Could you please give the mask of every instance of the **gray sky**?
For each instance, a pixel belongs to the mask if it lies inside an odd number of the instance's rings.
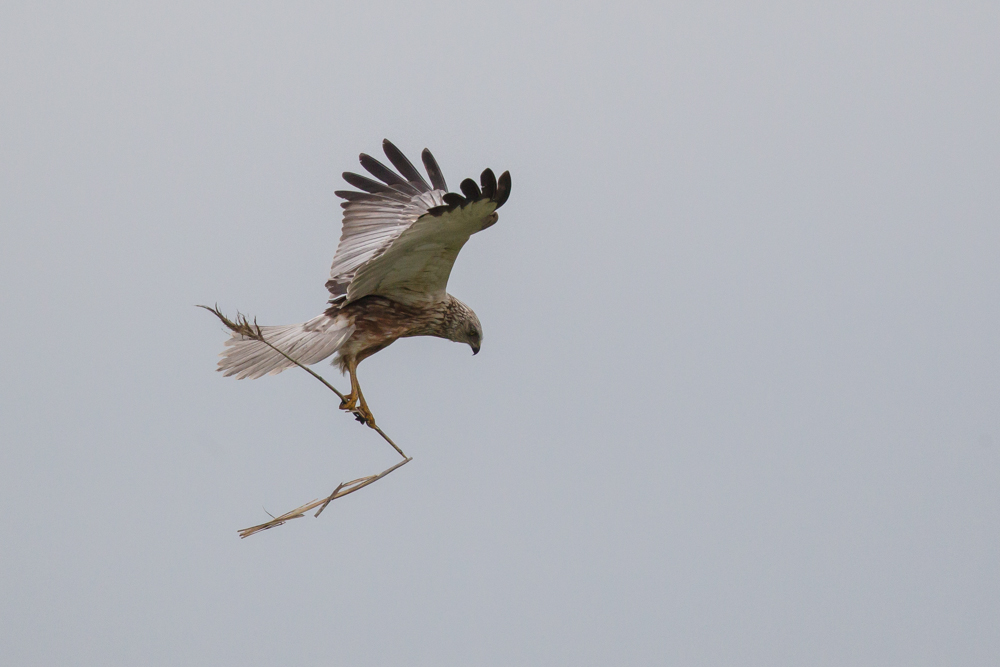
[[[0,310],[3,320],[0,474],[0,646],[11,665],[920,665],[1000,663],[1000,187],[1000,9],[986,2],[693,3],[399,3],[174,3],[157,9],[134,3],[0,8]],[[449,289],[476,310],[487,334],[481,355],[439,339],[404,340],[364,363],[359,375],[378,421],[415,459],[396,474],[310,518],[240,541],[235,532],[394,462],[390,448],[337,410],[335,399],[301,371],[239,383],[213,372],[225,333],[196,302],[249,312],[270,325],[304,321],[319,312],[340,226],[340,171],[357,169],[358,152],[377,153],[385,136],[412,156],[430,146],[453,187],[487,167],[513,173],[513,191],[497,225],[472,240],[459,258]],[[344,387],[348,384],[324,363],[316,368]]]

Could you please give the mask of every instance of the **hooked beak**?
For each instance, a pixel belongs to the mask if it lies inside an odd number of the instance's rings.
[[[480,351],[480,347],[471,345],[470,346],[473,352],[473,356],[475,356]]]

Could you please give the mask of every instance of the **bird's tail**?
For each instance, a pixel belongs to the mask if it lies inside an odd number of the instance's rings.
[[[292,325],[260,327],[264,339],[304,365],[314,364],[334,354],[353,332],[355,328],[340,318],[331,318],[325,314],[303,323]],[[226,376],[234,376],[238,379],[257,378],[267,374],[275,374],[295,364],[264,343],[235,334],[224,345],[228,348],[221,353],[217,369]]]

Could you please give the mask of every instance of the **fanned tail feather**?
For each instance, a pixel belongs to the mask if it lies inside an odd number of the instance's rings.
[[[314,364],[334,354],[353,332],[354,328],[342,319],[321,315],[304,323],[289,325],[260,327],[264,339],[304,365]],[[234,376],[238,379],[257,378],[267,374],[275,374],[295,365],[281,354],[262,342],[235,334],[224,344],[228,349],[224,350],[218,363],[218,370],[226,376]]]

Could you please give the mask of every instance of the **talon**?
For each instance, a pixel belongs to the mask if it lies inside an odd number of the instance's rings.
[[[357,420],[362,423],[367,425],[372,428],[375,428],[375,421],[373,416],[366,406],[363,405],[354,410],[354,414]]]
[[[352,412],[358,421],[372,428],[376,428],[374,418],[368,407],[358,382],[356,374],[357,361],[352,358],[347,358],[347,369],[350,373],[351,385],[351,392],[343,397],[340,408]]]

